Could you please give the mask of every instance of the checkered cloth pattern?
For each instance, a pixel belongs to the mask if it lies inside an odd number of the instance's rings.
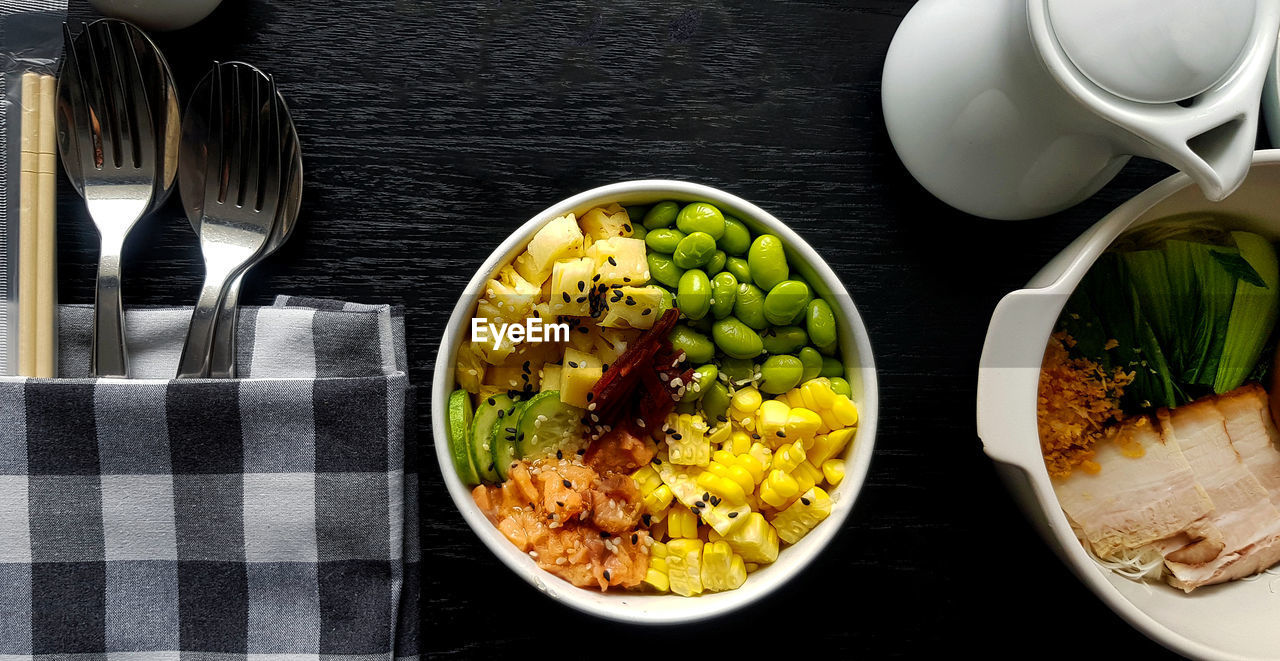
[[[61,310],[60,361],[64,379],[0,378],[0,659],[51,659],[263,661],[416,659],[418,608],[417,484],[406,417],[411,405],[405,367],[402,314],[389,307],[282,298],[271,307],[243,309],[239,331],[241,380],[173,380],[190,310],[132,309],[126,318],[134,380],[91,380],[87,375],[92,310],[68,305]]]

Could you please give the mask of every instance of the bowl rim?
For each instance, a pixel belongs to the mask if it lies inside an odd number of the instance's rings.
[[[1066,300],[1098,258],[1113,242],[1136,224],[1154,219],[1145,218],[1154,207],[1195,185],[1188,175],[1178,172],[1150,186],[1103,217],[1060,252],[1025,287],[1007,294],[996,308],[984,347],[979,376],[978,426],[985,453],[999,465],[1012,468],[1025,484],[1015,482],[1012,474],[1001,474],[1015,498],[1062,561],[1103,603],[1141,633],[1174,652],[1196,658],[1252,659],[1256,657],[1226,652],[1190,638],[1156,620],[1122,594],[1077,539],[1061,507],[1039,449],[1034,397],[1018,397],[1016,393],[997,392],[1010,383],[998,372],[1011,370],[998,356],[1006,352],[1025,352],[1030,345],[1038,345],[1041,355]],[[1053,313],[1047,318],[1039,318],[1033,332],[1023,326],[1027,338],[1020,348],[993,345],[1002,306],[1019,298],[1042,301],[1038,314]],[[1280,167],[1280,149],[1256,150],[1250,164],[1250,173],[1259,166]],[[1018,411],[996,406],[994,402],[1011,400],[1024,404]],[[1036,382],[1040,370],[1037,366],[1034,370]],[[995,420],[998,414],[1007,420]]]
[[[646,179],[623,181],[586,190],[543,209],[511,233],[476,270],[456,304],[445,327],[433,371],[432,394],[432,430],[438,464],[453,503],[470,528],[506,567],[538,590],[575,610],[617,622],[651,625],[689,623],[724,615],[764,598],[810,565],[842,529],[865,483],[873,453],[878,421],[879,399],[877,375],[869,335],[852,298],[827,262],[790,227],[755,205],[731,193],[705,185],[678,180]],[[799,543],[787,549],[787,562],[770,565],[752,575],[756,580],[736,590],[689,598],[621,592],[602,593],[578,588],[537,567],[533,560],[510,544],[482,514],[453,469],[447,429],[447,400],[454,387],[454,366],[457,350],[465,336],[463,320],[470,316],[483,289],[481,285],[525,247],[534,233],[549,221],[577,209],[638,196],[691,200],[704,200],[736,212],[746,223],[760,225],[782,238],[789,253],[796,254],[814,272],[823,287],[840,300],[837,317],[847,374],[860,381],[859,421],[842,482],[833,492],[832,514]],[[635,607],[636,601],[661,607]]]

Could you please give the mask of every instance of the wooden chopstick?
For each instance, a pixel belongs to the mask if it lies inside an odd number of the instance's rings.
[[[28,72],[21,77],[21,138],[18,235],[19,241],[17,282],[18,298],[18,375],[34,377],[36,370],[37,326],[36,322],[37,294],[36,264],[38,199],[36,194],[39,168],[39,74]]]
[[[51,75],[41,75],[40,80],[39,102],[38,181],[37,208],[36,287],[35,324],[36,328],[35,363],[35,376],[43,378],[56,378],[56,347],[57,341],[56,312],[56,171],[55,109],[56,79]]]

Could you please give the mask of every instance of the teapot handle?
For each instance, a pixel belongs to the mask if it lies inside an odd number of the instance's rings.
[[[1219,201],[1231,194],[1243,181],[1249,169],[1256,141],[1261,95],[1267,73],[1276,50],[1280,21],[1280,0],[1258,0],[1254,31],[1235,69],[1211,89],[1185,102],[1161,104],[1141,103],[1117,97],[1096,86],[1074,67],[1052,37],[1036,38],[1050,33],[1045,2],[1029,0],[1028,17],[1035,45],[1048,69],[1071,96],[1123,131],[1117,137],[1131,153],[1167,162],[1192,178],[1209,201]]]

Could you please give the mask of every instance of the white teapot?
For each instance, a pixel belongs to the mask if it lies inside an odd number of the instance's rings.
[[[907,168],[925,188],[948,204],[968,213],[996,219],[1021,219],[1049,215],[1085,200],[1113,178],[1133,154],[1164,161],[1189,175],[1209,200],[1222,200],[1244,180],[1255,144],[1261,91],[1280,28],[1280,0],[921,0],[904,19],[889,49],[883,74],[882,103],[890,138]]]

